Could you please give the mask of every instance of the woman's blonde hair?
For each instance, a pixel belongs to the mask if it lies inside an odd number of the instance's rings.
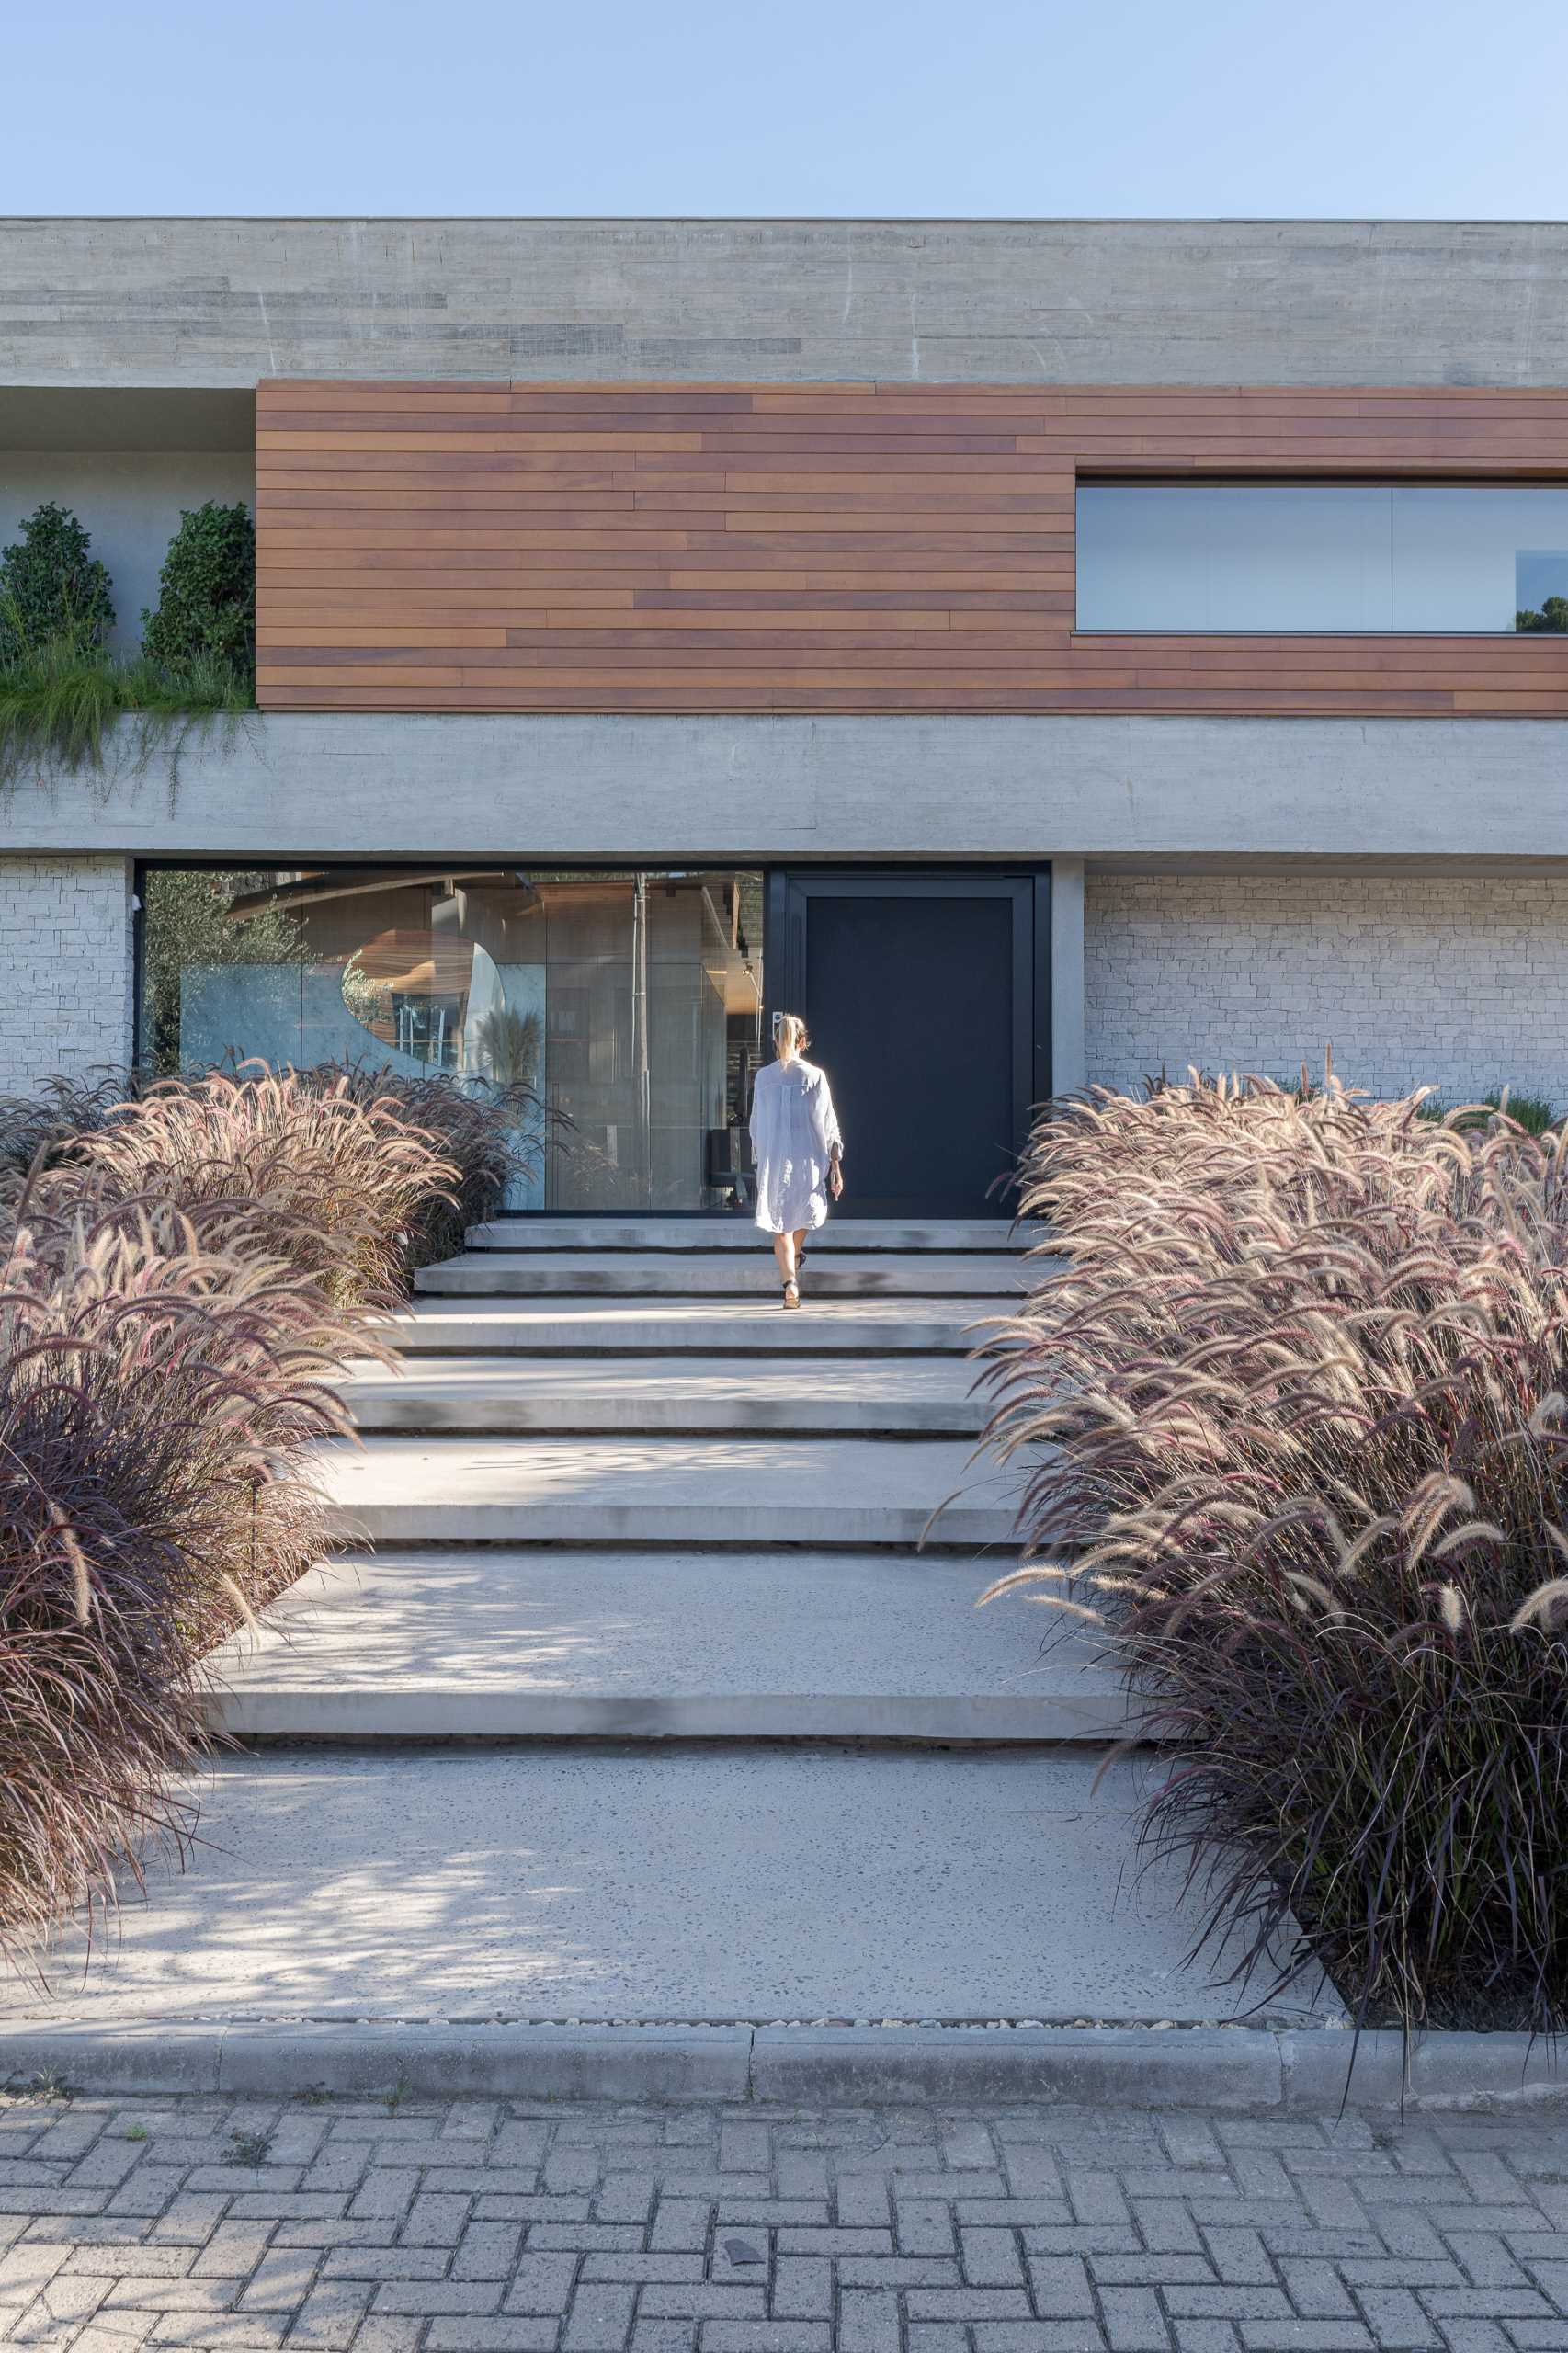
[[[781,1057],[787,1053],[802,1054],[810,1041],[805,1023],[801,1017],[792,1013],[776,1013],[773,1017],[773,1029],[776,1052]]]

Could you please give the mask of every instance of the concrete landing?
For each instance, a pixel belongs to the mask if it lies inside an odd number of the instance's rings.
[[[684,1351],[773,1357],[882,1353],[963,1355],[975,1345],[984,1321],[1006,1312],[1007,1302],[990,1300],[874,1299],[828,1302],[812,1297],[799,1312],[785,1312],[775,1299],[642,1300],[566,1296],[530,1300],[493,1296],[460,1301],[419,1297],[387,1327],[395,1346],[405,1354],[429,1353],[594,1356]]]
[[[1126,1733],[1125,1705],[1116,1678],[1084,1641],[1042,1648],[1046,1613],[1001,1605],[977,1608],[986,1570],[970,1556],[907,1559],[884,1553],[525,1552],[465,1548],[392,1552],[323,1563],[272,1608],[261,1632],[243,1631],[213,1656],[210,1722],[235,1737],[338,1739],[567,1737],[1103,1741]]]
[[[737,1296],[779,1302],[781,1286],[770,1250],[699,1253],[677,1256],[668,1253],[473,1251],[418,1271],[415,1287],[422,1296],[542,1295],[655,1297]],[[1020,1299],[1029,1285],[1023,1260],[1012,1253],[901,1256],[893,1253],[808,1250],[801,1291],[805,1299],[837,1300],[882,1295],[932,1298]]]
[[[767,1243],[749,1215],[563,1217],[519,1214],[501,1217],[472,1226],[467,1234],[468,1249],[539,1252],[651,1251],[680,1255],[722,1251],[767,1254]],[[986,1253],[1029,1248],[1044,1238],[1041,1228],[1014,1228],[1005,1220],[906,1222],[835,1216],[816,1232],[810,1246],[820,1252]]]
[[[335,1505],[347,1534],[357,1530],[373,1542],[873,1546],[1004,1546],[1013,1530],[1015,1481],[959,1441],[736,1437],[722,1438],[419,1438],[372,1434],[358,1449],[333,1442],[316,1454],[312,1474]]]
[[[685,1355],[553,1362],[515,1361],[477,1355],[426,1359],[389,1369],[368,1367],[338,1386],[361,1431],[622,1433],[771,1432],[797,1435],[886,1434],[974,1437],[983,1425],[986,1404],[973,1392],[974,1368],[960,1358],[741,1359]]]
[[[53,1953],[52,2000],[18,1977],[0,1987],[0,2019],[172,2020],[187,2018],[707,2019],[1224,2019],[1237,1998],[1184,1961],[1199,1925],[1175,1869],[1137,1874],[1130,1813],[1144,1768],[1119,1763],[1095,1788],[1100,1759],[1074,1751],[747,1747],[265,1755],[224,1763],[204,1786],[198,1850],[183,1878],[153,1869],[145,1902],[127,1883],[124,1917],[87,1961],[79,1931],[62,1932]]]

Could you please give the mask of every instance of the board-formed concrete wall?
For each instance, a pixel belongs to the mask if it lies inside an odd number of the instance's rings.
[[[1568,1106],[1568,880],[1553,875],[1354,874],[1334,872],[1091,874],[1086,882],[1085,980],[1087,1073],[1091,1080],[1130,1089],[1163,1067],[1175,1079],[1191,1066],[1293,1076],[1303,1060],[1319,1072],[1328,1045],[1340,1078],[1382,1095],[1432,1084],[1448,1102],[1471,1100],[1504,1083]]]
[[[0,857],[0,1092],[32,1093],[40,1082],[56,1074],[79,1074],[108,1065],[123,1068],[131,1059],[132,1030],[132,901],[131,867],[118,855]]]
[[[1535,385],[1568,382],[1568,227],[1558,223],[1332,222],[32,219],[0,221],[0,383],[252,386],[267,376],[769,381]]]

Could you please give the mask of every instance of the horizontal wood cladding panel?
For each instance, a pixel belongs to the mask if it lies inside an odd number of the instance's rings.
[[[1077,635],[1074,631],[1075,483],[1082,475],[1568,481],[1568,392],[1390,388],[1151,387],[301,382],[271,380],[257,392],[258,700],[271,710],[644,712],[1168,712],[1268,715],[1568,715],[1568,641],[1548,637]]]

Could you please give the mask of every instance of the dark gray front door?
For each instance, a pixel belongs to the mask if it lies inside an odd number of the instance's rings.
[[[804,1014],[815,1060],[828,1072],[846,1139],[846,1215],[889,1217],[970,1217],[1006,1214],[1007,1205],[992,1188],[1009,1168],[1027,1131],[1029,1103],[1049,1086],[1035,1059],[1047,1022],[1036,950],[1048,936],[1048,884],[1043,877],[1011,875],[836,875],[797,871],[771,876],[766,966],[770,1006]]]

